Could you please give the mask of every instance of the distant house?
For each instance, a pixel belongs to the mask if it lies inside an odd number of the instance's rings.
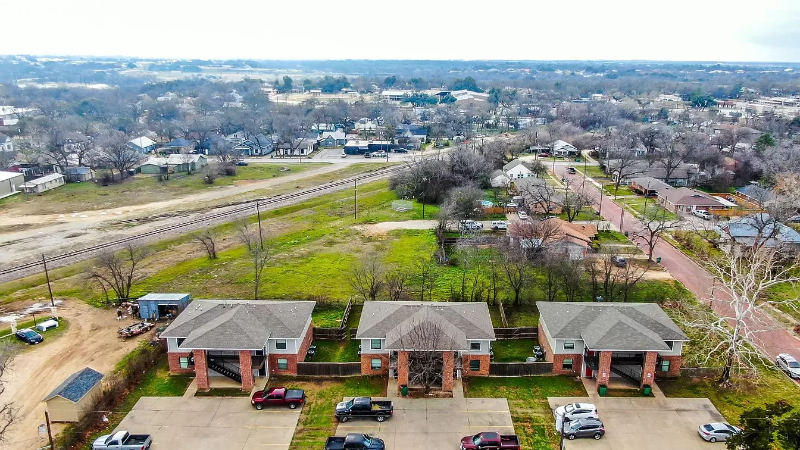
[[[658,200],[659,204],[669,211],[676,213],[690,213],[696,210],[705,210],[713,213],[714,210],[728,209],[728,206],[724,204],[717,198],[696,190],[683,187],[677,188],[669,187],[658,191]]]
[[[55,173],[31,180],[22,185],[23,192],[38,194],[45,192],[65,184],[65,180],[64,175],[58,173]]]
[[[91,404],[93,397],[101,392],[103,374],[87,367],[73,374],[43,399],[46,404],[49,417],[52,422],[78,422]]]
[[[318,145],[322,147],[332,147],[341,146],[345,145],[346,141],[346,134],[340,130],[335,131],[325,131],[321,133]]]
[[[476,92],[467,90],[456,90],[449,93],[449,94],[456,99],[455,105],[460,108],[466,108],[484,106],[488,103],[489,94]]]
[[[24,183],[24,174],[19,172],[10,172],[0,171],[0,198],[12,195],[22,190],[22,186]]]
[[[0,152],[13,152],[14,148],[12,139],[8,136],[4,134],[0,133]]]
[[[631,189],[632,190],[646,196],[656,196],[660,190],[671,188],[671,186],[660,180],[650,177],[637,177],[629,179],[628,184]]]
[[[527,227],[533,224],[529,222],[516,222],[509,227],[508,236],[524,250],[536,252],[543,251],[551,255],[561,256],[573,261],[583,260],[591,250],[591,243],[597,236],[597,225],[570,223],[556,217],[544,220],[558,225],[557,233],[548,241],[536,238],[531,238],[526,231]]]
[[[491,186],[497,188],[501,187],[505,188],[509,186],[510,180],[503,170],[497,169],[491,173],[489,177],[489,181]]]
[[[238,154],[248,156],[260,156],[272,153],[274,149],[273,139],[263,134],[259,134],[249,139],[243,140],[236,145],[235,145],[234,149]]]
[[[556,140],[552,145],[553,155],[557,156],[566,157],[576,156],[579,155],[578,149],[572,145],[562,140]]]
[[[300,138],[302,139],[297,139],[292,143],[286,142],[279,144],[275,150],[275,154],[278,156],[309,156],[317,147],[317,143],[315,139],[307,138]]]
[[[516,179],[520,179],[535,176],[530,165],[522,160],[516,159],[504,165],[502,169],[508,178],[512,180]]]
[[[697,165],[682,163],[673,168],[667,179],[667,169],[662,161],[657,161],[650,165],[646,160],[642,160],[626,167],[621,175],[622,183],[627,184],[634,178],[648,177],[656,179],[675,187],[690,186],[695,184],[699,171]],[[615,180],[620,177],[620,160],[607,160],[604,166],[604,170]]]
[[[69,167],[65,169],[64,174],[67,182],[84,182],[89,181],[95,178],[95,173],[91,168],[85,167]]]
[[[347,141],[344,147],[345,154],[361,154],[378,151],[390,151],[392,147],[391,141],[374,141],[355,140],[351,141]]]
[[[172,154],[184,153],[188,153],[194,151],[195,147],[195,143],[183,138],[179,138],[171,141],[161,148],[159,150],[165,153]]]
[[[149,153],[153,151],[156,147],[156,142],[149,138],[145,136],[140,137],[136,138],[129,141],[129,146],[135,150],[141,153]]]
[[[406,97],[412,94],[412,91],[404,90],[383,90],[380,95],[381,99],[394,102],[400,102],[404,101]]]
[[[363,131],[370,132],[374,132],[377,128],[377,124],[371,120],[366,118],[362,118],[354,123],[354,129],[358,132]]]
[[[800,249],[800,233],[789,227],[774,220],[769,214],[760,213],[719,224],[717,228],[723,244],[722,248],[726,249],[732,244],[737,244],[745,246],[758,246],[774,247],[780,245],[786,245]]]
[[[193,154],[171,154],[167,157],[152,157],[140,166],[140,172],[144,174],[154,174],[178,172],[187,172],[191,169],[192,172],[202,169],[207,165],[207,158],[205,155]]]
[[[396,138],[415,138],[419,140],[424,144],[427,140],[428,132],[427,128],[414,125],[401,124],[397,129],[396,134]]]

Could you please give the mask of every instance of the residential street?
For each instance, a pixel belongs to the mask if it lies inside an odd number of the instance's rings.
[[[714,276],[670,244],[662,240],[655,247],[654,258],[661,257],[661,264],[673,277],[679,281],[701,301],[707,304],[711,299]],[[747,321],[747,326],[756,331],[759,342],[758,347],[773,360],[778,353],[786,352],[800,356],[800,341],[773,318],[765,314],[758,314]],[[601,210],[602,217],[624,230],[632,233],[639,223],[636,218],[616,204],[608,196],[603,196]],[[727,303],[729,295],[718,287],[713,293],[716,300],[711,305],[718,314],[730,316],[732,312]],[[562,177],[571,176],[566,174],[568,163],[556,164],[556,173]],[[592,179],[587,177],[587,190],[599,197],[599,191],[590,187],[589,182],[595,183]],[[646,243],[634,241],[641,249],[646,250]],[[570,175],[578,180],[582,175]]]

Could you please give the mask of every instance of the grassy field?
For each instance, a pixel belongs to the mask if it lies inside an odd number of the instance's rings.
[[[614,183],[606,183],[604,186],[608,196],[623,196],[638,195],[627,186],[621,184],[617,190]]]
[[[538,376],[534,377],[490,378],[476,377],[470,378],[465,385],[465,396],[473,398],[507,398],[516,433],[520,439],[522,449],[534,449],[557,448],[558,440],[552,412],[547,401],[547,397],[580,396],[585,396],[586,392],[581,383],[576,378],[559,376]]]
[[[361,340],[352,339],[354,340],[347,339],[343,341],[329,341],[317,340],[313,342],[317,347],[316,354],[307,361],[316,362],[357,362],[361,360],[358,354],[358,347]]]
[[[573,221],[597,221],[600,217],[596,213],[595,209],[591,207],[586,207],[581,210],[576,217],[574,217]],[[567,214],[563,212],[556,216],[564,220],[568,220]]]
[[[533,346],[538,345],[538,341],[534,339],[515,339],[513,340],[498,340],[492,343],[492,349],[494,353],[494,362],[525,362],[527,357],[533,356]]]
[[[637,197],[635,198],[629,198],[619,199],[616,201],[618,204],[626,206],[634,211],[639,215],[645,214],[645,207],[648,214],[660,214],[664,214],[665,219],[670,220],[676,220],[679,218],[676,214],[666,210],[657,204],[653,198],[647,199],[644,197]]]
[[[46,331],[42,332],[33,328],[34,326],[34,320],[18,323],[17,330],[27,328],[31,328],[36,332],[40,334],[44,339],[42,343],[34,345],[27,344],[17,339],[14,335],[9,335],[12,329],[6,328],[0,331],[0,335],[8,335],[4,340],[20,351],[30,351],[53,342],[63,336],[68,329],[70,325],[69,321],[63,317],[59,319],[59,327],[55,328],[51,328]],[[39,323],[46,319],[42,318],[35,321]]]
[[[0,208],[10,213],[65,214],[79,211],[114,208],[124,205],[135,205],[149,203],[154,199],[167,200],[217,188],[285,176],[325,166],[326,164],[294,164],[288,163],[283,165],[273,164],[256,164],[244,167],[237,167],[237,175],[228,177],[218,177],[213,185],[204,183],[202,172],[197,172],[191,175],[181,174],[173,174],[168,181],[160,181],[153,175],[140,174],[127,179],[122,183],[105,186],[93,182],[71,183],[36,196],[17,195],[0,200]],[[282,166],[289,167],[290,171],[279,171]]]
[[[587,166],[585,171],[586,171],[587,176],[592,178],[601,180],[605,178],[610,178],[599,166]],[[582,171],[584,170],[583,166],[576,166],[577,171]]]
[[[384,396],[386,392],[386,379],[381,377],[354,377],[331,379],[317,377],[313,378],[297,377],[270,377],[268,387],[287,386],[285,387],[304,389],[308,399],[302,409],[290,448],[294,450],[317,449],[323,448],[327,437],[335,435],[337,422],[334,416],[335,405],[344,397],[363,396]]]

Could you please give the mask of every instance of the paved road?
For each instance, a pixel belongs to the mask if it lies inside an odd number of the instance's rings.
[[[687,256],[667,242],[661,240],[655,248],[654,257],[662,257],[661,264],[673,277],[679,281],[702,302],[709,303],[720,317],[731,317],[733,313],[729,305],[730,295],[717,285],[713,295],[715,301],[711,301],[712,294],[711,290],[715,279],[710,273]],[[755,315],[746,322],[755,335],[759,349],[773,360],[777,354],[786,352],[800,357],[800,341],[769,315],[761,313]],[[638,220],[604,195],[601,206],[601,214],[608,221],[631,233],[639,224]],[[567,164],[556,165],[556,173],[561,177],[571,177],[565,173]],[[646,244],[641,241],[633,241],[646,252]],[[596,192],[596,198],[600,196],[599,192],[586,185],[590,192]],[[577,180],[582,179],[582,175],[570,175]],[[594,180],[587,178],[587,183]]]

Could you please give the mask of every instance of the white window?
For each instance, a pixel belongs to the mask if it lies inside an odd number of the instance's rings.
[[[282,358],[281,358],[277,360],[277,363],[278,369],[285,370],[289,369],[288,368],[288,359]]]
[[[572,370],[573,368],[573,359],[564,359],[562,365],[562,370]]]
[[[382,360],[379,358],[372,358],[371,361],[371,369],[374,370],[380,370],[382,366]]]
[[[287,344],[286,340],[277,340],[276,343],[276,349],[283,350],[284,350],[287,348]]]
[[[471,342],[470,345],[470,350],[475,351],[479,351],[481,350],[481,346],[480,342]]]
[[[380,350],[381,348],[381,340],[379,339],[371,339],[370,342],[370,348],[374,350]]]
[[[565,341],[564,344],[564,348],[565,350],[570,349],[574,349],[575,347],[575,345],[573,341]]]
[[[187,357],[183,357],[179,358],[179,365],[181,369],[188,369],[189,367],[189,358]]]

